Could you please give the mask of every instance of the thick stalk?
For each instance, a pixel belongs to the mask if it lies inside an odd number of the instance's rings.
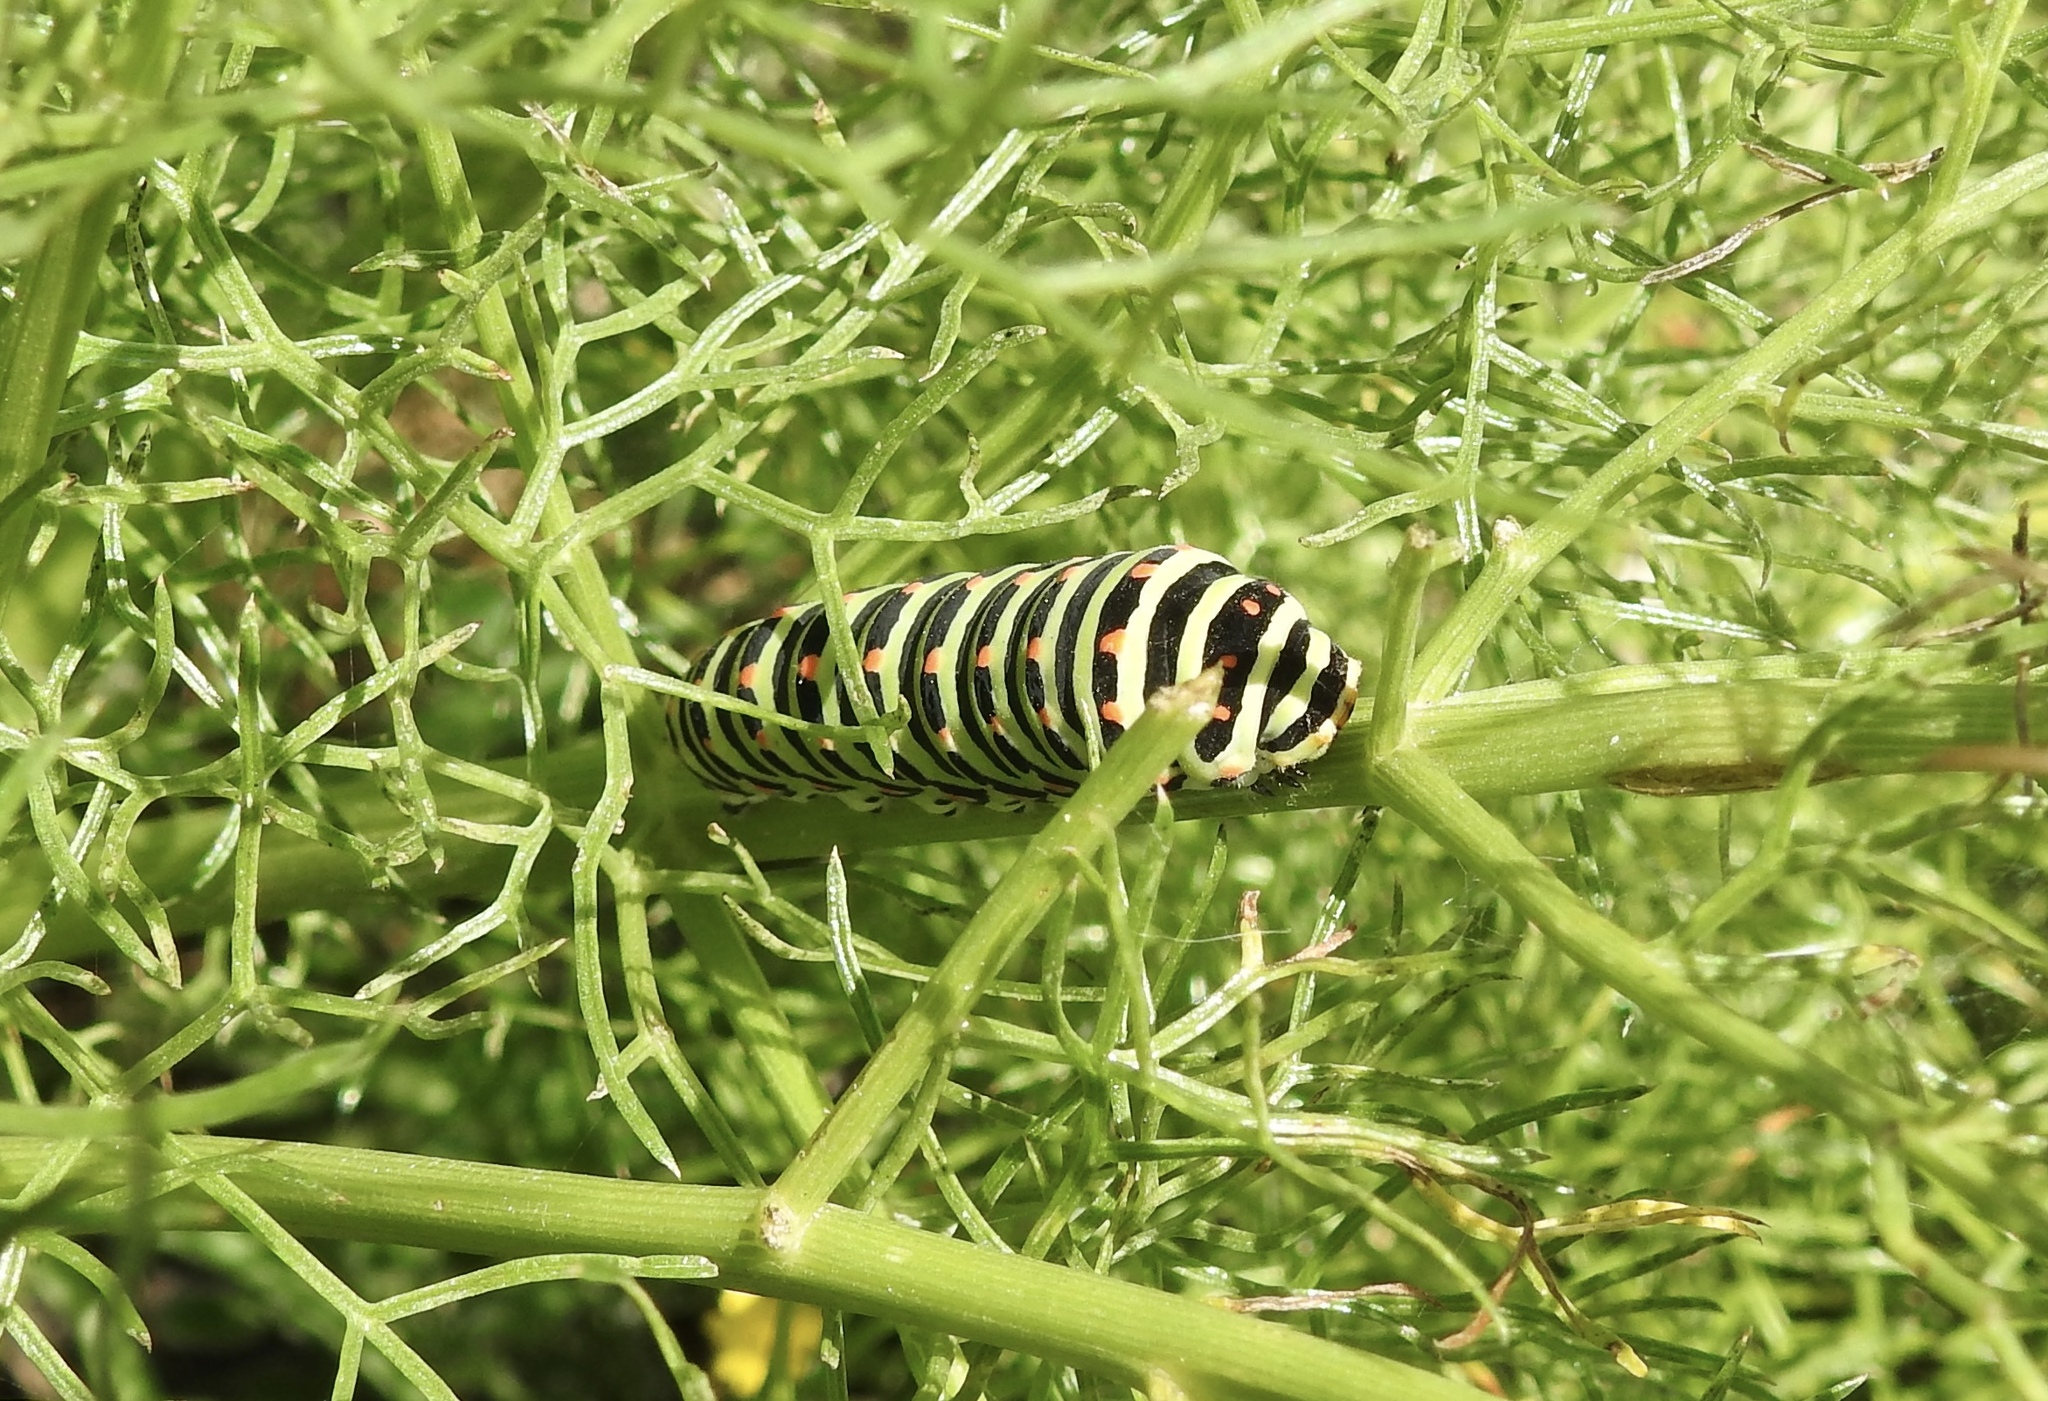
[[[501,1257],[569,1251],[700,1255],[718,1266],[718,1286],[815,1303],[1070,1364],[1160,1396],[1285,1398],[1289,1401],[1476,1401],[1479,1393],[1431,1373],[1183,1297],[897,1225],[885,1217],[827,1206],[811,1221],[801,1253],[764,1249],[755,1230],[764,1194],[758,1190],[618,1180],[351,1148],[191,1136],[176,1140],[182,1156],[217,1163],[242,1191],[294,1235],[393,1242]],[[66,1180],[71,1193],[103,1194],[53,1211],[45,1224],[67,1231],[119,1232],[133,1221],[128,1195],[135,1161],[130,1143],[112,1138],[93,1145]],[[0,1138],[0,1194],[14,1194],[65,1138]],[[159,1227],[239,1229],[192,1188],[152,1203]]]
[[[1041,829],[1000,882],[863,1071],[770,1192],[762,1223],[763,1236],[777,1248],[798,1253],[807,1225],[856,1166],[874,1138],[924,1076],[935,1057],[956,1034],[970,1007],[1046,912],[1079,863],[1088,862],[1211,716],[1221,678],[1213,670],[1183,685],[1161,690],[1076,792]]]
[[[1484,799],[1610,786],[1663,797],[1771,789],[1815,726],[1872,686],[1835,657],[1617,668],[1580,678],[1499,687],[1409,709],[1407,737],[1467,792]],[[677,867],[724,861],[700,835],[718,821],[762,861],[819,858],[837,845],[843,853],[1031,834],[1046,815],[977,809],[940,816],[901,802],[880,813],[859,813],[831,801],[765,803],[735,814],[701,789],[661,789],[657,776],[642,780],[633,812],[658,811],[663,830],[648,850],[659,865]],[[1984,767],[2017,738],[2012,685],[1974,681],[1902,688],[1859,706],[1854,722],[1837,733],[1817,779]],[[258,921],[277,920],[305,907],[364,914],[387,901],[352,853],[273,828],[262,843]],[[1208,820],[1253,812],[1367,805],[1369,713],[1359,714],[1327,755],[1307,767],[1303,786],[1269,793],[1246,790],[1183,791],[1174,798],[1176,818]],[[140,878],[155,889],[173,888],[218,836],[219,816],[201,810],[137,823],[128,849]],[[505,848],[453,840],[440,870],[407,870],[407,883],[418,898],[493,897],[510,857]],[[323,785],[328,800],[369,841],[386,841],[404,822],[376,780],[337,776]],[[17,937],[50,876],[39,849],[26,849],[0,861],[0,943]],[[551,753],[539,776],[550,794],[573,807],[594,802],[602,774],[602,748],[592,739]],[[440,812],[485,824],[527,821],[533,810],[498,792],[435,782]],[[217,882],[194,895],[165,902],[172,931],[189,936],[229,917],[229,889]],[[103,938],[83,910],[63,904],[49,916],[48,957],[74,957]],[[2048,695],[2032,705],[2032,734],[2048,733]],[[541,880],[553,879],[560,864],[552,845],[535,868]]]
[[[1646,951],[1633,936],[1593,910],[1511,832],[1424,755],[1411,750],[1385,758],[1374,768],[1370,783],[1381,801],[1408,817],[1450,851],[1473,876],[1499,892],[1520,915],[1542,930],[1573,960],[1642,1009],[1652,1019],[1683,1032],[1738,1066],[1769,1077],[1787,1093],[1841,1119],[1874,1142],[1896,1141],[1913,1165],[1946,1183],[1985,1217],[2048,1251],[2048,1205],[2006,1190],[1996,1169],[1962,1135],[1939,1135],[1930,1110],[1830,1064],[1726,1006]]]

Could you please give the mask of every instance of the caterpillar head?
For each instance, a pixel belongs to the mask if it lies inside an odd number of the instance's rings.
[[[1272,586],[1262,585],[1271,602],[1238,643],[1238,651],[1222,653],[1227,675],[1223,699],[1211,724],[1198,734],[1180,763],[1190,783],[1197,786],[1241,786],[1316,758],[1326,751],[1355,709],[1360,668],[1329,636],[1309,623],[1299,603]]]

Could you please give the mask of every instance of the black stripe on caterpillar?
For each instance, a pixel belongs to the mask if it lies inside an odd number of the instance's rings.
[[[904,705],[909,721],[893,733],[886,753],[865,742],[822,736],[691,699],[671,703],[671,736],[686,766],[709,787],[742,800],[833,793],[861,808],[898,796],[943,811],[985,802],[1009,808],[1070,793],[1158,689],[1221,665],[1225,679],[1217,710],[1175,763],[1177,779],[1195,787],[1244,785],[1323,754],[1354,709],[1360,669],[1279,585],[1243,573],[1217,555],[1182,545],[1012,567],[985,574],[955,573],[856,591],[845,598],[862,684],[880,715]],[[857,727],[848,680],[835,660],[823,604],[790,607],[730,632],[712,647],[689,677],[699,687],[812,725]]]

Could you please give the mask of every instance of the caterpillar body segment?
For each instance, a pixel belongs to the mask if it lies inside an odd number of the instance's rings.
[[[802,604],[740,627],[717,642],[690,674],[697,686],[799,721],[842,727],[858,725],[851,687],[864,686],[877,714],[903,707],[909,719],[884,746],[816,735],[697,700],[677,700],[670,709],[671,736],[686,766],[709,787],[741,800],[831,793],[863,809],[895,796],[944,812],[980,802],[1010,808],[1069,794],[1138,715],[1150,693],[1219,665],[1225,677],[1217,711],[1176,761],[1174,781],[1197,787],[1241,785],[1309,761],[1328,748],[1355,705],[1360,669],[1279,585],[1244,574],[1219,556],[1183,545],[1014,566],[988,573],[954,573],[858,591],[845,598],[858,669],[842,669],[821,604]]]

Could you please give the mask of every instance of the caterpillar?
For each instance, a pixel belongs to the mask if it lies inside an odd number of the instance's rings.
[[[1354,709],[1360,667],[1275,583],[1242,573],[1220,556],[1187,546],[1015,565],[992,573],[951,573],[845,594],[862,684],[880,715],[904,703],[909,721],[891,735],[887,755],[865,742],[816,736],[698,700],[676,700],[667,712],[671,737],[686,767],[711,789],[741,800],[831,793],[863,809],[885,798],[909,798],[940,812],[978,803],[1010,808],[1072,793],[1100,755],[1134,722],[1151,692],[1220,665],[1225,681],[1213,717],[1176,760],[1172,782],[1197,787],[1245,785],[1323,754]],[[820,603],[788,607],[729,632],[692,668],[688,679],[705,690],[803,721],[850,727],[858,723]]]

